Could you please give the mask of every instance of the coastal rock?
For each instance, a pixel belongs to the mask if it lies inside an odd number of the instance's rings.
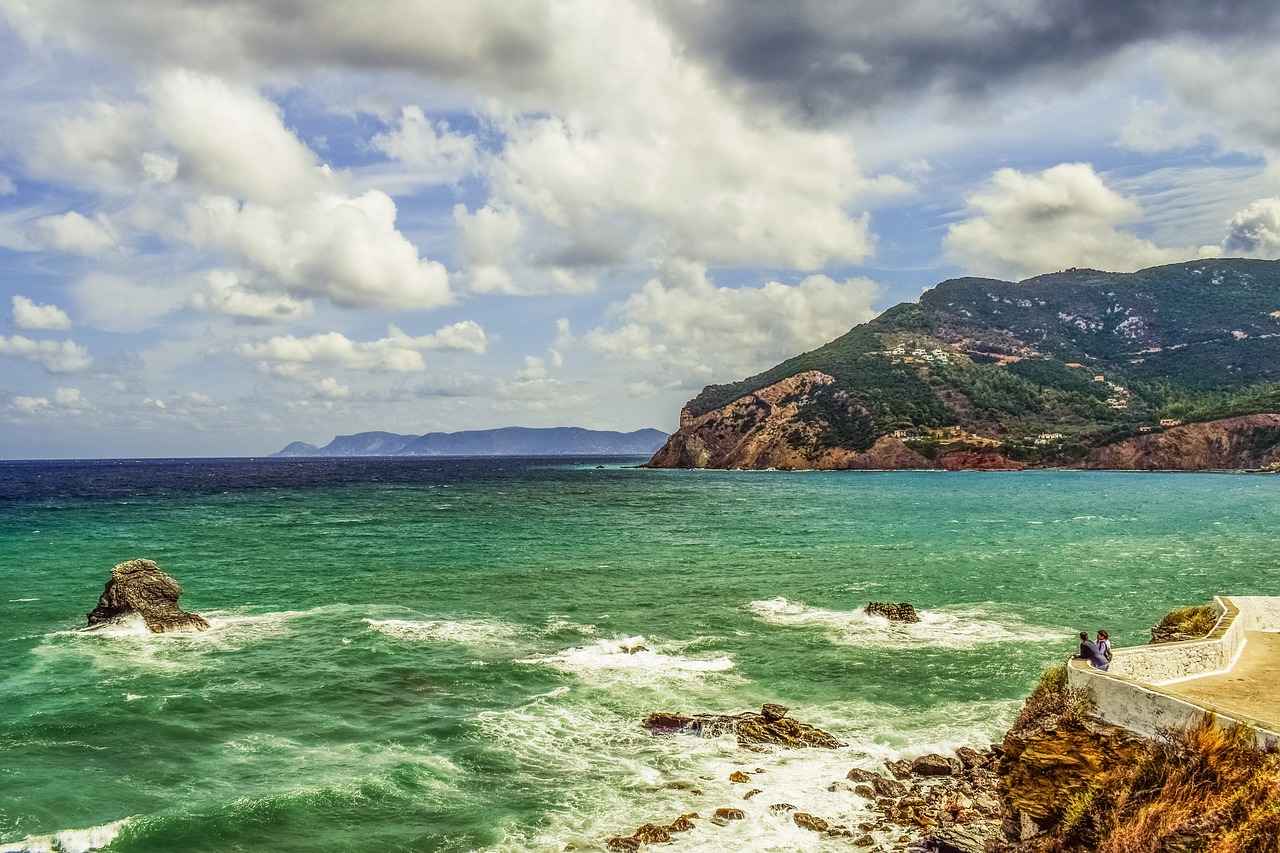
[[[864,609],[867,614],[879,616],[890,620],[911,623],[917,623],[921,621],[913,605],[909,603],[892,603],[870,602]]]
[[[828,832],[830,828],[830,824],[825,820],[808,813],[796,811],[792,816],[793,821],[797,827],[815,832],[824,833]]]
[[[871,786],[874,792],[877,796],[894,798],[906,796],[907,792],[907,788],[902,782],[884,777],[880,776],[876,776],[871,781]]]
[[[681,733],[704,737],[716,737],[726,734],[734,734],[741,746],[763,745],[767,744],[793,748],[806,747],[837,748],[843,745],[838,739],[820,729],[786,717],[770,719],[763,713],[748,712],[734,715],[701,714],[690,716],[655,711],[641,725],[655,735]]]
[[[900,780],[909,778],[912,774],[911,767],[911,763],[905,759],[900,759],[893,761],[885,760],[885,766],[895,778]]]
[[[881,436],[862,452],[831,446],[822,436],[829,425],[824,419],[801,415],[819,397],[830,397],[829,404],[839,410],[842,418],[868,422],[871,414],[865,407],[830,390],[835,378],[819,371],[807,371],[788,377],[698,416],[687,407],[681,412],[680,427],[646,465],[655,468],[730,468],[796,470],[891,470],[933,468],[932,463],[892,436]]]
[[[730,782],[737,783],[744,783],[749,781],[750,777],[745,773],[741,771],[733,771],[728,777]]]
[[[736,808],[723,807],[715,809],[714,817],[727,821],[741,820],[745,819],[745,812]]]
[[[1131,438],[1096,449],[1090,453],[1083,467],[1090,469],[1125,470],[1229,470],[1266,468],[1280,461],[1280,414],[1256,414],[1200,423],[1181,425]]]
[[[649,823],[641,826],[630,836],[616,836],[606,840],[605,847],[614,853],[634,853],[644,844],[664,843],[672,841],[672,834],[691,830],[696,827],[692,820],[700,816],[696,813],[689,813],[680,816],[670,824],[665,826]]]
[[[188,630],[204,630],[210,627],[209,622],[201,616],[181,610],[176,604],[183,590],[172,577],[160,570],[155,562],[147,559],[135,559],[115,566],[95,609],[86,615],[89,627],[108,623],[134,615],[141,617],[149,630],[154,633]]]
[[[862,783],[868,783],[878,778],[882,778],[881,774],[862,768],[855,767],[849,771],[846,777],[850,781]]]
[[[1074,798],[1087,792],[1111,768],[1140,762],[1152,747],[1150,742],[1122,728],[1091,720],[1082,723],[1060,720],[1052,729],[1035,727],[1022,731],[1009,731],[1003,743],[1005,752],[999,763],[999,789],[1007,836],[1023,840],[1054,827],[1061,821],[1066,807]]]
[[[925,776],[949,776],[955,774],[957,761],[953,764],[953,760],[937,754],[928,754],[917,758],[911,763],[911,769],[913,774]]]
[[[940,466],[949,471],[973,470],[986,471],[1017,471],[1024,470],[1028,467],[1026,463],[1012,460],[1003,454],[993,451],[964,449],[948,453],[941,457],[939,461]]]
[[[789,709],[779,704],[773,703],[767,703],[762,706],[761,715],[765,720],[771,722],[779,720],[785,716]]]

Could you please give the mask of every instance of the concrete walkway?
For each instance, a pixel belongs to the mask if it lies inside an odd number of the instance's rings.
[[[1245,645],[1239,658],[1231,669],[1224,673],[1203,676],[1165,685],[1162,689],[1168,693],[1183,697],[1197,704],[1220,708],[1225,711],[1234,711],[1275,727],[1280,724],[1280,632],[1251,631],[1245,631]]]

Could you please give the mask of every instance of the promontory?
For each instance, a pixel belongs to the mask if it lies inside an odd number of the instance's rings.
[[[649,467],[777,469],[944,469],[1014,470],[1035,467],[1147,470],[1280,469],[1280,260],[1214,259],[1151,268],[1130,274],[1071,269],[1018,282],[973,277],[945,281],[924,292],[918,302],[899,304],[825,345],[741,381],[707,387],[682,409],[679,429],[651,459]]]

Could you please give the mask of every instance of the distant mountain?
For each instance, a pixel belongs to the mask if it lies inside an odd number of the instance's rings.
[[[832,468],[1005,468],[1078,465],[1097,467],[1212,467],[1211,460],[1230,460],[1233,467],[1273,467],[1280,463],[1280,436],[1272,420],[1244,417],[1280,412],[1280,261],[1219,259],[1157,267],[1126,275],[1078,268],[1017,282],[967,277],[943,282],[924,293],[918,302],[900,304],[824,346],[736,383],[709,386],[683,409],[680,428],[649,464],[657,467]],[[1182,424],[1222,423],[1213,430],[1190,430]],[[1128,450],[1101,451],[1128,442]]]
[[[576,427],[540,428],[509,427],[498,429],[449,433],[435,432],[419,436],[377,432],[368,432],[336,437],[326,446],[320,447],[303,442],[292,442],[272,457],[412,456],[440,457],[449,456],[546,456],[651,455],[668,437],[657,429],[643,429],[628,433],[590,430]]]

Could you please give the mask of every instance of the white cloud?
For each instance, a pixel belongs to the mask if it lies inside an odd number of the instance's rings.
[[[1032,175],[1007,167],[996,172],[988,186],[968,198],[970,218],[950,226],[944,243],[949,256],[972,274],[1024,277],[1070,267],[1094,267],[1111,271],[1127,271],[1196,257],[1204,253],[1196,248],[1162,248],[1121,228],[1142,219],[1140,203],[1109,188],[1088,163],[1065,163]]]
[[[277,322],[293,321],[310,315],[315,307],[309,300],[298,300],[286,295],[257,293],[243,287],[235,273],[222,270],[212,270],[207,275],[208,292],[192,294],[191,305],[200,310],[220,313],[252,321]]]
[[[114,226],[104,214],[98,213],[90,219],[74,210],[60,215],[41,217],[36,224],[37,241],[41,249],[49,249],[83,255],[87,257],[99,257],[120,248],[120,241]]]
[[[290,335],[273,337],[263,343],[243,343],[238,352],[245,357],[257,361],[265,368],[280,376],[298,376],[307,365],[325,365],[350,369],[392,372],[417,372],[425,370],[426,364],[421,353],[428,350],[450,350],[483,353],[486,345],[483,329],[472,321],[465,321],[442,328],[433,334],[413,337],[394,326],[388,328],[388,337],[370,342],[352,341],[337,331],[300,338]]]
[[[612,309],[620,323],[611,329],[597,327],[581,339],[590,350],[612,360],[650,362],[653,370],[683,376],[708,373],[744,375],[831,340],[874,316],[871,304],[879,289],[868,279],[850,279],[840,283],[824,275],[810,275],[794,286],[772,281],[758,287],[715,287],[698,264],[673,263],[640,291]]]
[[[266,204],[282,204],[307,199],[323,189],[325,181],[314,154],[283,125],[279,108],[251,89],[235,87],[216,77],[179,70],[163,74],[149,89],[152,119],[156,129],[177,152],[177,174],[206,190]]]
[[[49,399],[45,397],[35,397],[18,395],[12,398],[10,406],[22,415],[34,415],[44,411],[48,411],[52,407]]]
[[[66,313],[53,304],[38,304],[23,295],[14,295],[11,300],[13,321],[16,327],[24,329],[34,329],[47,330],[68,329],[72,326],[70,319]]]
[[[79,389],[67,387],[57,387],[54,392],[53,403],[60,409],[76,411],[86,411],[92,409],[92,406]]]
[[[420,258],[417,248],[395,228],[396,205],[388,195],[373,189],[355,198],[326,193],[295,207],[279,208],[215,195],[186,206],[183,228],[175,235],[195,246],[224,249],[253,269],[277,280],[286,290],[296,295],[324,297],[339,305],[349,307],[433,308],[452,302],[447,272],[441,263]]]
[[[352,395],[349,387],[341,384],[333,377],[325,377],[314,384],[314,389],[317,395],[325,399],[336,400],[347,399]]]
[[[17,193],[17,188],[11,177],[0,173],[0,197],[13,195]]]
[[[1121,133],[1121,141],[1138,150],[1152,152],[1190,147],[1208,139],[1215,140],[1222,149],[1266,156],[1275,168],[1280,167],[1280,91],[1274,83],[1280,73],[1280,49],[1237,51],[1229,41],[1219,45],[1166,45],[1155,51],[1150,64],[1165,87],[1164,98],[1139,100]]]
[[[1280,198],[1272,197],[1256,201],[1230,219],[1227,224],[1228,233],[1223,242],[1223,249],[1226,254],[1270,258],[1280,257]]]
[[[24,359],[38,364],[47,372],[56,374],[81,372],[89,367],[92,362],[87,349],[71,341],[33,340],[20,335],[8,337],[0,336],[0,354]]]
[[[77,117],[60,116],[47,120],[26,152],[28,164],[35,173],[50,179],[92,189],[121,191],[130,187],[142,178],[140,152],[145,150],[152,133],[147,107],[139,102],[111,103],[99,100],[89,104]]]
[[[417,177],[435,183],[450,183],[478,169],[479,155],[474,137],[454,132],[445,121],[431,123],[420,106],[406,106],[402,110],[398,127],[385,133],[376,135],[370,140],[371,146],[391,157],[415,168]]]

